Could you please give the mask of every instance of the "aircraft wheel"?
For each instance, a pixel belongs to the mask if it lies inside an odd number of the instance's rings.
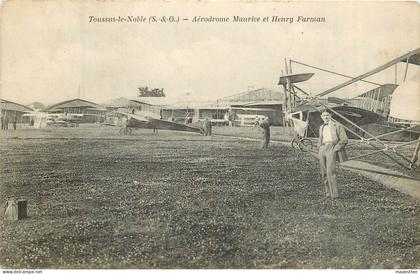
[[[300,149],[299,144],[299,143],[296,139],[292,139],[291,142],[291,146],[295,149]]]
[[[304,138],[300,140],[299,145],[299,149],[304,152],[305,152],[309,151],[313,149],[313,144],[311,140],[307,138]]]

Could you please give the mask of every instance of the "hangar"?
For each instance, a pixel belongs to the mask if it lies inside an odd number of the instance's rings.
[[[0,105],[1,113],[1,119],[2,129],[6,129],[10,126],[9,125],[14,123],[15,120],[17,125],[19,125],[23,123],[29,123],[29,118],[22,115],[29,112],[33,112],[33,109],[30,108],[24,105],[13,102],[7,100],[1,99],[1,107]]]
[[[221,98],[217,100],[218,104],[228,105],[230,110],[231,117],[234,117],[234,124],[239,125],[247,125],[254,122],[254,117],[257,115],[263,115],[269,117],[272,122],[272,124],[277,126],[283,124],[283,102],[284,100],[282,92],[265,88],[260,88]]]
[[[81,120],[82,123],[95,123],[101,121],[105,116],[106,108],[100,105],[80,98],[70,100],[66,101],[50,106],[42,111],[52,114],[62,114],[66,115],[71,114],[75,114],[82,115]]]
[[[187,97],[178,98],[158,97],[138,97],[130,99],[124,103],[125,107],[130,111],[140,111],[152,113],[160,116],[163,120],[179,122],[184,122],[188,114],[192,117],[192,121],[196,122],[204,119],[210,117],[213,123],[222,125],[227,124],[242,126],[251,125],[254,121],[256,116],[265,116],[269,117],[274,125],[283,125],[283,95],[281,92],[265,88],[260,88],[214,100],[200,101],[196,100],[192,100]],[[120,103],[118,107],[123,107]]]

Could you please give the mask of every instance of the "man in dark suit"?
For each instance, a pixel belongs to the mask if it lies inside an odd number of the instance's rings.
[[[259,126],[262,131],[262,148],[264,149],[268,148],[268,146],[270,139],[270,121],[268,117],[266,117],[259,125]]]
[[[212,128],[211,119],[208,117],[207,117],[204,122],[204,136],[211,136],[212,132]]]
[[[336,161],[338,160],[341,162],[347,160],[347,156],[345,151],[345,147],[348,142],[348,139],[344,127],[331,119],[331,114],[325,111],[320,115],[324,123],[319,130],[319,153],[321,176],[325,186],[326,196],[333,198],[338,198],[339,195],[336,178]]]

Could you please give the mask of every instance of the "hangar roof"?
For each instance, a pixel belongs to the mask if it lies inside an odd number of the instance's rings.
[[[66,108],[71,108],[84,107],[98,110],[99,111],[105,111],[106,109],[102,106],[98,104],[85,100],[79,98],[61,102],[59,103],[48,107],[43,111],[48,112],[50,112],[60,110]]]
[[[34,111],[34,110],[28,107],[21,104],[20,104],[13,102],[7,100],[1,99],[1,109],[21,112],[30,112]]]

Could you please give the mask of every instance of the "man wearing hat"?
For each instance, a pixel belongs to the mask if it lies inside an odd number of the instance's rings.
[[[321,176],[325,186],[326,196],[333,198],[338,198],[339,195],[336,178],[336,162],[337,160],[341,162],[347,160],[347,156],[345,150],[345,146],[348,142],[348,140],[344,127],[331,119],[331,114],[325,111],[320,115],[324,123],[319,130],[319,153]]]

